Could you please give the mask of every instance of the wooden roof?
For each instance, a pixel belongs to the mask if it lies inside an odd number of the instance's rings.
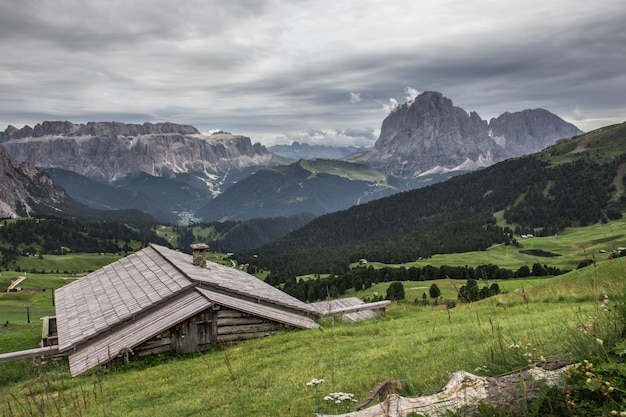
[[[66,350],[117,325],[179,293],[195,285],[169,262],[165,262],[160,254],[148,247],[102,268],[60,288],[55,291],[56,312],[60,351]]]
[[[218,292],[206,289],[198,288],[197,290],[214,303],[260,317],[299,328],[317,328],[319,326],[312,318],[275,308],[262,304],[244,300]]]
[[[105,358],[118,353],[112,346],[110,340],[103,341],[101,334],[111,334],[110,338],[121,338],[127,329],[137,327],[128,324],[147,316],[157,315],[187,296],[188,291],[204,289],[208,291],[197,293],[203,296],[205,304],[219,300],[229,307],[302,328],[315,327],[315,322],[307,316],[314,314],[315,310],[306,304],[246,273],[235,269],[209,262],[207,269],[193,265],[191,256],[157,245],[150,246],[102,268],[56,290],[55,294],[58,340],[61,353],[73,348],[75,352],[69,362],[79,364],[78,369],[93,363],[102,363]],[[116,348],[133,347],[153,336],[141,333],[115,343]],[[184,308],[182,314],[196,314],[196,310]]]
[[[117,356],[125,350],[136,346],[181,322],[210,307],[212,303],[196,291],[192,290],[179,297],[167,301],[157,309],[152,310],[134,321],[130,321],[114,332],[107,333],[103,336],[93,339],[83,348],[69,355],[70,371],[73,377],[98,365],[106,363]]]
[[[315,313],[316,311],[307,304],[299,300],[245,272],[230,267],[215,263],[207,262],[207,268],[202,268],[192,265],[189,255],[174,251],[162,246],[151,245],[152,248],[160,252],[172,262],[190,279],[194,281],[202,288],[206,288],[252,300],[258,303],[268,303],[272,305],[284,307],[299,312]]]

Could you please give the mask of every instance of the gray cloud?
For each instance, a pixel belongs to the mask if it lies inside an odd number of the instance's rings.
[[[486,120],[503,112],[542,107],[587,130],[626,120],[626,30],[623,24],[626,8],[621,0],[599,0],[588,4],[566,0],[545,1],[529,0],[519,5],[478,0],[363,2],[321,0],[296,2],[266,1],[167,1],[26,0],[0,3],[0,129],[51,120],[113,120],[129,122],[166,121],[193,125],[202,131],[221,129],[250,136],[267,144],[296,140],[301,142],[372,145],[387,110],[411,98],[417,91],[438,90],[467,111],[476,111]]]

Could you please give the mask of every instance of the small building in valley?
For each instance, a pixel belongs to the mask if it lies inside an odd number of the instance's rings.
[[[357,299],[345,305],[324,308],[319,305],[309,305],[246,273],[230,267],[206,261],[204,254],[207,245],[193,245],[195,255],[191,256],[162,246],[152,244],[144,249],[108,265],[56,290],[56,317],[45,321],[45,334],[54,335],[53,344],[58,345],[58,352],[69,357],[70,372],[74,376],[85,372],[92,368],[128,354],[143,355],[173,351],[183,353],[201,352],[215,345],[261,337],[287,329],[307,329],[319,327],[317,318],[331,314],[361,315],[368,310],[383,310],[389,302],[366,304]]]

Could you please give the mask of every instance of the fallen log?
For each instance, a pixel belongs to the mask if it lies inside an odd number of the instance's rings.
[[[385,400],[378,404],[362,410],[339,415],[314,414],[315,417],[403,417],[410,413],[415,413],[432,417],[449,415],[448,412],[462,412],[466,415],[470,415],[479,405],[486,404],[499,409],[509,411],[518,411],[537,397],[539,390],[545,386],[563,386],[565,381],[563,374],[571,365],[556,367],[552,364],[544,364],[540,363],[528,370],[500,377],[480,377],[464,371],[455,372],[441,391],[430,395],[410,397],[404,397],[397,394],[389,394]]]

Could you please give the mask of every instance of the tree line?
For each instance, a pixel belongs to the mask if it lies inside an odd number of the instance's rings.
[[[91,253],[127,253],[136,250],[137,244],[143,248],[150,242],[167,245],[166,241],[153,234],[145,234],[120,223],[107,221],[85,222],[74,219],[51,216],[43,216],[36,218],[27,218],[9,222],[5,220],[0,228],[0,254],[2,254],[1,267],[6,269],[21,256],[39,254],[62,255],[70,252]]]
[[[445,279],[472,281],[484,281],[531,277],[554,276],[568,272],[555,267],[551,267],[537,262],[530,267],[525,265],[514,271],[506,268],[502,268],[492,264],[480,265],[476,267],[468,266],[443,266],[437,267],[430,265],[422,267],[413,266],[408,268],[404,267],[394,268],[390,267],[376,268],[369,266],[359,266],[351,269],[346,273],[338,275],[333,274],[327,277],[309,276],[305,278],[285,277],[273,271],[266,277],[265,282],[280,288],[285,292],[305,302],[314,302],[339,297],[351,289],[359,291],[369,288],[373,285],[382,282],[409,281],[427,281]],[[475,301],[472,288],[466,298],[470,301]]]

